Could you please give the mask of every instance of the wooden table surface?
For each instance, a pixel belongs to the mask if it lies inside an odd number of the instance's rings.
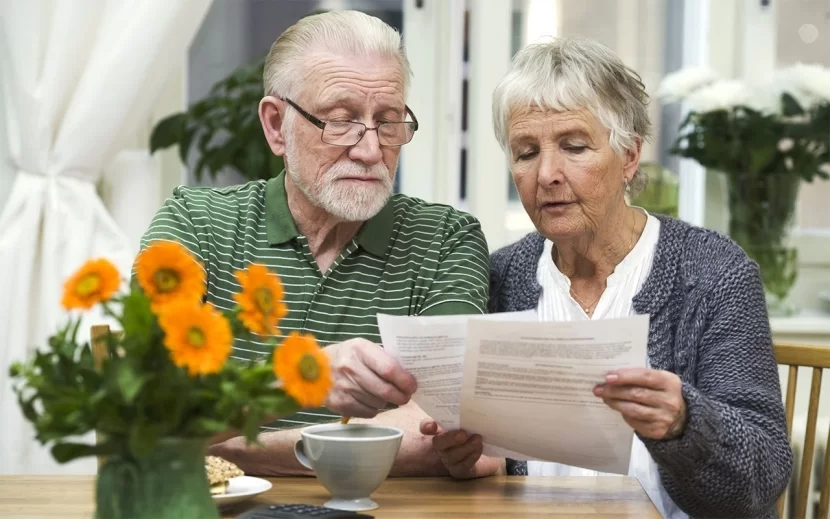
[[[381,507],[368,513],[378,519],[421,518],[483,518],[570,517],[659,519],[659,514],[636,479],[622,476],[582,477],[577,478],[502,476],[469,481],[457,481],[440,478],[390,478],[371,496]],[[0,517],[20,519],[91,519],[94,507],[94,476],[6,476],[0,475]],[[314,478],[273,478],[271,490],[223,512],[225,518],[233,518],[251,508],[265,504],[280,503],[301,503],[322,505],[328,498],[327,492]]]

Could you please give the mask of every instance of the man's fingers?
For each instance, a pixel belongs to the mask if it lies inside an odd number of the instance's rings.
[[[373,409],[378,410],[382,409],[386,407],[386,403],[384,400],[364,391],[360,390],[356,390],[351,393],[353,399],[369,408]]]
[[[339,415],[360,418],[374,418],[379,412],[379,407],[368,406],[355,399],[353,395],[337,392],[331,392],[324,405],[332,411],[337,412]]]
[[[433,419],[429,418],[425,418],[421,420],[419,428],[421,434],[433,436],[443,432],[438,425]]]
[[[351,378],[361,391],[366,394],[366,398],[360,399],[368,405],[375,405],[379,409],[385,407],[388,401],[399,406],[408,403],[410,397],[400,391],[394,386],[381,378],[369,367],[360,363],[356,363],[352,368],[352,373]],[[370,396],[373,400],[368,400]]]
[[[483,446],[480,437],[474,435],[461,444],[445,450],[440,451],[439,455],[444,463],[449,467],[460,465],[465,460],[475,455],[474,463],[480,457],[483,450]]]
[[[462,430],[455,430],[451,431],[443,432],[437,435],[433,439],[433,448],[440,453],[460,445],[464,443],[467,440],[468,436],[466,432]]]
[[[469,453],[467,457],[459,461],[451,471],[451,474],[455,477],[463,478],[466,477],[476,477],[475,468],[476,464],[483,454],[483,444],[479,444],[475,450]]]
[[[396,360],[386,353],[380,347],[370,344],[356,348],[361,362],[371,370],[381,379],[394,387],[395,392],[390,392],[390,396],[394,396],[398,401],[387,399],[389,401],[401,405],[406,404],[411,396],[417,389],[417,384],[413,376],[406,371]],[[403,400],[398,395],[403,395]],[[383,394],[377,395],[383,397]]]

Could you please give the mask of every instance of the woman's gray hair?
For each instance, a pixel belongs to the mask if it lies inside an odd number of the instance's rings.
[[[609,130],[609,144],[618,155],[635,146],[635,138],[639,136],[643,142],[651,136],[651,125],[648,115],[649,97],[638,74],[624,64],[618,56],[600,43],[583,38],[563,37],[546,42],[528,45],[515,55],[510,70],[493,93],[493,123],[496,135],[503,149],[508,150],[508,121],[516,111],[536,107],[547,110],[564,111],[586,109]],[[636,196],[647,184],[647,175],[639,169],[630,183],[630,196]]]
[[[287,29],[273,44],[266,58],[263,77],[265,95],[280,97],[296,98],[306,78],[306,60],[308,52],[315,50],[326,50],[341,54],[361,56],[378,56],[397,60],[404,78],[404,90],[408,89],[411,76],[411,69],[398,32],[380,19],[358,11],[332,11],[305,17]]]

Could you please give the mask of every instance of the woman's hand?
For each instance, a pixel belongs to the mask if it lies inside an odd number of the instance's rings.
[[[425,435],[433,437],[433,447],[452,477],[459,479],[467,479],[483,477],[505,472],[505,460],[501,458],[494,458],[482,455],[483,451],[483,442],[480,435],[468,435],[464,430],[445,431],[439,427],[435,421],[429,418],[424,418],[420,424],[420,432]]]
[[[680,378],[672,372],[643,368],[630,368],[611,371],[607,374],[605,383],[594,386],[594,395],[602,398],[605,404],[621,413],[625,421],[643,437],[654,439],[673,439],[682,435],[687,421],[686,404],[682,394],[682,384]]]

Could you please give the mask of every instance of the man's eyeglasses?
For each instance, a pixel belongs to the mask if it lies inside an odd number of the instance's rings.
[[[410,142],[418,128],[418,122],[410,108],[406,105],[406,113],[411,117],[413,121],[397,122],[384,122],[373,128],[367,127],[364,123],[347,121],[323,121],[307,112],[290,99],[284,98],[282,99],[289,104],[301,114],[307,120],[322,130],[321,140],[328,144],[342,146],[355,146],[363,137],[367,131],[376,131],[378,138],[379,144],[385,146],[401,146]]]

